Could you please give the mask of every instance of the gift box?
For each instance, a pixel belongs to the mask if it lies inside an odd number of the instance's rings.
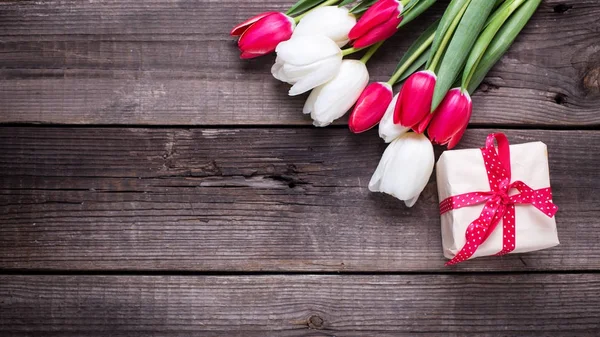
[[[537,142],[515,145],[509,145],[506,137],[502,134],[493,134],[488,137],[485,148],[447,151],[442,154],[437,164],[437,181],[440,204],[443,251],[446,258],[451,259],[448,266],[476,257],[528,252],[549,248],[559,244],[555,219],[557,208],[553,203],[550,185],[547,148],[543,142]],[[495,147],[494,140],[498,141],[498,148]]]

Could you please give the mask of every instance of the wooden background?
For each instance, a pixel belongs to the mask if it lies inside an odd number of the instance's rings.
[[[504,131],[513,143],[541,140],[548,145],[552,186],[560,211],[557,218],[561,246],[539,252],[474,260],[449,269],[443,266],[435,179],[430,182],[417,205],[410,210],[393,198],[368,192],[367,184],[385,147],[374,131],[352,136],[342,120],[332,127],[317,130],[301,112],[304,97],[287,98],[287,86],[270,77],[273,55],[252,61],[239,60],[235,42],[227,33],[234,24],[265,9],[284,10],[290,3],[281,0],[23,1],[0,1],[0,336],[256,336],[596,336],[600,335],[600,98],[600,2],[596,0],[545,0],[525,30],[474,95],[474,115],[461,147],[480,147],[489,132]],[[447,1],[440,1],[419,21],[397,34],[368,65],[372,80],[384,80],[417,34],[442,13]]]

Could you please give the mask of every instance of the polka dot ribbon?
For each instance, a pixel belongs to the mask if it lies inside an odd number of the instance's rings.
[[[534,190],[520,180],[511,183],[510,156],[509,141],[503,133],[489,134],[485,147],[481,149],[491,190],[487,192],[472,192],[447,198],[440,203],[440,210],[441,214],[464,207],[485,203],[484,207],[479,217],[470,224],[466,231],[466,243],[456,256],[445,265],[454,265],[469,259],[494,230],[501,220],[503,224],[503,249],[495,255],[500,256],[512,252],[515,248],[515,204],[525,204],[532,205],[549,217],[553,217],[559,209],[553,204],[551,188],[546,188]],[[510,196],[509,192],[514,189],[520,193]],[[494,139],[498,144],[498,151],[494,145]]]

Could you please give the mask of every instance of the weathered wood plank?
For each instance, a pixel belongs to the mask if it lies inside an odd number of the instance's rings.
[[[417,335],[452,336],[476,335],[481,336],[597,336],[600,332],[600,274],[526,274],[522,275],[486,275],[482,276],[456,275],[373,276],[327,275],[195,277],[159,276],[0,276],[0,334],[15,336],[42,334],[46,336],[107,336],[187,336],[191,335],[212,336],[375,336],[413,336]]]
[[[344,129],[159,129],[4,127],[0,132],[0,268],[33,269],[251,271],[448,271],[443,264],[435,182],[428,185],[420,202],[411,210],[393,198],[368,192],[367,185],[385,147],[373,131],[356,137]],[[558,228],[562,246],[529,254],[475,260],[451,270],[600,270],[600,177],[599,173],[600,131],[506,131],[513,144],[540,139],[549,145],[551,178],[556,201],[559,206]],[[480,147],[491,130],[468,130],[462,147]]]
[[[238,124],[311,124],[300,112],[304,97],[287,98],[287,86],[273,80],[269,71],[273,56],[253,61],[239,61],[235,42],[226,35],[231,27],[247,17],[267,9],[282,10],[292,1],[273,0],[265,1],[173,1],[169,0],[139,1],[54,1],[3,1],[0,8],[0,122],[135,124],[186,124],[209,125]],[[502,125],[600,125],[600,93],[600,54],[598,50],[600,25],[600,3],[595,0],[549,0],[544,2],[518,41],[490,75],[482,91],[475,95],[474,123]],[[442,12],[445,1],[435,6],[420,24],[413,25],[390,41],[370,65],[373,80],[382,80],[393,70],[400,54],[424,27]]]

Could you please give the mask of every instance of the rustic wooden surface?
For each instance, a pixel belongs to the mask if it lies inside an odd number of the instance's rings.
[[[392,198],[367,192],[367,184],[385,146],[373,131],[356,136],[341,126],[315,130],[300,112],[305,97],[286,98],[287,86],[274,81],[269,72],[273,56],[251,61],[239,61],[234,40],[226,34],[234,24],[265,9],[283,10],[290,1],[129,0],[71,1],[0,1],[0,336],[600,336],[600,139],[600,3],[596,0],[544,0],[534,18],[474,95],[474,120],[460,147],[480,147],[488,132],[505,131],[513,143],[541,140],[548,145],[554,198],[560,209],[557,219],[561,245],[545,251],[473,260],[453,268],[443,268],[435,179],[428,184],[420,202],[411,210]],[[369,65],[372,80],[384,80],[413,38],[441,13],[447,1],[439,1],[423,19],[389,41]]]
[[[188,336],[195,333],[205,336],[347,336],[399,335],[410,336],[425,334],[461,336],[472,334],[479,336],[551,336],[568,329],[572,336],[596,336],[600,330],[600,296],[600,274],[542,274],[538,275],[487,275],[483,276],[411,275],[341,276],[337,275],[209,276],[51,276],[20,276],[0,277],[0,308],[6,308],[0,318],[0,332],[15,335],[55,335],[59,332],[70,335],[101,336],[131,336],[132,332],[144,331],[144,336]]]
[[[11,268],[74,270],[126,269],[131,270],[296,271],[447,271],[441,251],[437,191],[433,178],[416,207],[408,209],[399,200],[368,192],[367,184],[385,147],[374,132],[354,137],[342,129],[220,129],[24,128],[0,128],[0,138],[3,148],[0,154],[0,204],[4,212],[0,216],[0,267]],[[593,131],[572,131],[504,130],[514,143],[541,140],[549,146],[551,177],[556,202],[562,207],[557,219],[562,246],[538,252],[472,261],[450,270],[600,270],[600,208],[598,156],[585,153],[600,153],[600,133]],[[490,130],[469,130],[460,147],[479,147]]]
[[[275,57],[244,62],[240,61],[234,40],[227,35],[232,26],[266,8],[283,9],[288,2],[280,0],[260,1],[175,1],[171,0],[71,1],[0,1],[0,54],[2,58],[0,73],[0,122],[88,124],[217,125],[230,124],[279,125],[283,124],[304,125],[312,123],[301,112],[305,96],[289,99],[287,95],[288,86],[274,80],[269,71]],[[597,0],[546,0],[513,47],[490,75],[481,91],[474,96],[475,110],[472,122],[477,124],[518,125],[526,124],[587,126],[600,124],[600,49],[600,5]],[[386,80],[406,48],[426,25],[416,23],[392,39],[372,61],[369,69],[374,80]],[[442,12],[446,2],[441,0],[422,22],[430,22]]]

